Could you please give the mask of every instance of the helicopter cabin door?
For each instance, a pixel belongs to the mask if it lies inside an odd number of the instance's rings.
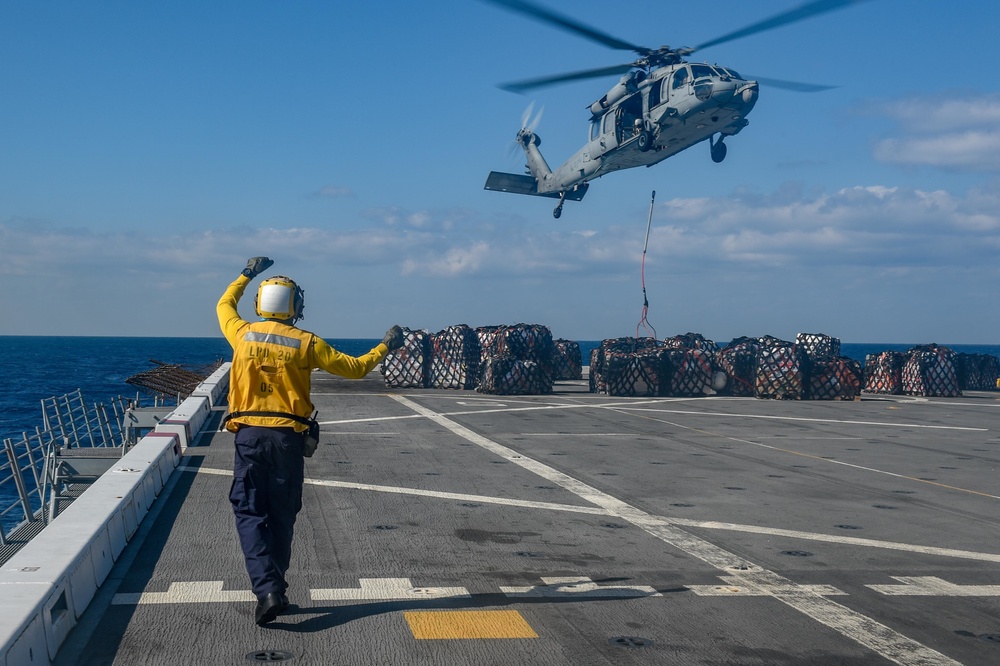
[[[603,154],[615,149],[618,145],[618,139],[616,129],[617,123],[617,115],[620,109],[612,109],[605,113],[601,118],[599,122],[599,137],[600,153]]]
[[[642,125],[642,93],[635,93],[608,111],[600,120],[600,145],[602,153],[607,153],[617,148],[635,137]]]

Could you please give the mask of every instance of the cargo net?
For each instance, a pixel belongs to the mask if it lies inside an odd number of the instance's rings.
[[[183,366],[150,359],[150,363],[158,366],[150,370],[144,371],[127,378],[125,382],[140,389],[153,396],[186,399],[197,387],[201,383],[223,364],[221,359],[209,364],[201,366]]]
[[[908,358],[902,372],[902,388],[904,394],[927,397],[957,397],[961,395],[953,361],[955,354],[950,348],[934,345],[913,347],[907,352]]]
[[[955,358],[955,366],[959,384],[960,390],[991,390],[999,388],[998,383],[1000,376],[1000,359],[995,356],[982,354],[972,354],[958,353]]]
[[[478,383],[481,359],[479,339],[475,331],[465,324],[450,327],[429,336],[430,358],[427,384],[430,388],[447,389],[474,389]]]
[[[712,385],[713,375],[713,356],[710,351],[703,349],[668,349],[665,353],[669,378],[668,391],[662,394],[680,397],[688,397],[709,395],[714,393]]]
[[[797,348],[803,352],[811,360],[827,360],[836,359],[841,357],[841,344],[840,339],[823,334],[798,333],[796,337],[795,344]]]
[[[717,353],[716,362],[721,371],[726,374],[726,387],[720,392],[729,395],[747,397],[755,395],[755,381],[757,358],[757,353],[759,342],[757,338],[741,337],[732,341]]]
[[[390,353],[383,359],[380,369],[386,386],[392,388],[425,388],[428,384],[428,361],[430,354],[430,342],[428,332],[404,328],[404,343],[402,347]]]
[[[625,337],[602,340],[600,346],[592,350],[590,369],[590,392],[607,393],[613,395],[625,395],[629,393],[611,393],[608,382],[609,372],[608,358],[610,354],[633,354],[661,348],[662,344],[657,339],[649,337],[640,338]],[[616,391],[622,390],[622,386],[616,386]]]
[[[780,399],[803,399],[803,389],[802,354],[793,343],[767,336],[761,338],[758,350],[755,377],[755,396],[759,398]]]
[[[589,389],[591,393],[606,393],[606,385],[604,384],[602,375],[599,369],[599,364],[603,358],[600,346],[591,349],[589,371]]]
[[[713,359],[719,350],[718,346],[714,341],[707,339],[701,334],[688,332],[688,333],[665,338],[663,342],[664,346],[669,349],[688,349],[704,351],[709,353]]]
[[[542,325],[517,324],[509,326],[489,326],[477,328],[476,332],[479,339],[483,358],[506,354],[525,361],[533,361],[543,366],[551,367],[555,350],[550,330]]]
[[[481,353],[479,392],[504,395],[511,394],[551,394],[555,375],[555,346],[549,329],[541,325],[518,324],[509,326],[487,326],[476,328]],[[494,362],[489,359],[502,359]]]
[[[902,371],[906,361],[906,354],[893,351],[884,351],[879,353],[866,355],[863,390],[867,392],[880,394],[899,395],[903,393]]]
[[[669,390],[669,372],[666,360],[666,349],[659,348],[629,352],[609,351],[604,359],[606,391],[609,395],[630,397],[667,395]]]
[[[553,357],[554,367],[554,380],[582,380],[582,354],[578,342],[561,339],[553,341],[555,352]]]
[[[860,396],[863,374],[861,362],[845,357],[811,360],[808,375],[806,398],[813,400],[855,400]]]
[[[488,356],[481,365],[481,379],[476,390],[484,394],[507,395],[538,394],[551,393],[552,387],[551,376],[547,374],[537,362],[518,359],[509,354]]]

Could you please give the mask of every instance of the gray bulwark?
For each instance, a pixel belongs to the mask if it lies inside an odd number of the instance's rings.
[[[126,553],[60,653],[59,664],[242,663],[258,653],[300,664],[620,664],[627,663],[990,664],[1000,660],[996,614],[1000,584],[1000,521],[997,517],[1000,412],[992,395],[972,393],[957,399],[866,398],[856,402],[808,402],[721,398],[631,399],[589,394],[581,381],[559,382],[553,395],[507,397],[455,391],[387,390],[376,375],[355,383],[316,373],[313,394],[323,425],[319,452],[305,463],[307,480],[289,577],[291,610],[263,629],[258,627],[227,498],[233,453],[230,433],[215,433],[190,450]]]

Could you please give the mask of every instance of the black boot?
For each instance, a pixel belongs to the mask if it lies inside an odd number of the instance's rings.
[[[274,620],[278,615],[286,610],[288,606],[287,598],[282,594],[276,592],[272,592],[258,599],[258,601],[255,611],[255,624],[262,626]]]

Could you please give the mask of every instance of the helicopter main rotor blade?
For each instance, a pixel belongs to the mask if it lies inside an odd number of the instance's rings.
[[[525,0],[484,0],[486,1],[527,15],[557,26],[614,49],[631,50],[643,55],[649,53],[652,49],[636,45],[614,37],[577,21]]]
[[[634,68],[635,64],[623,64],[608,67],[581,71],[570,73],[526,80],[500,85],[501,89],[517,93],[522,93],[528,90],[565,82],[625,73]]]
[[[852,5],[859,4],[869,0],[814,0],[800,6],[720,37],[704,43],[692,49],[692,52],[768,30]]]
[[[747,80],[753,80],[762,85],[798,92],[820,92],[837,88],[838,86],[805,83],[746,75]]]

